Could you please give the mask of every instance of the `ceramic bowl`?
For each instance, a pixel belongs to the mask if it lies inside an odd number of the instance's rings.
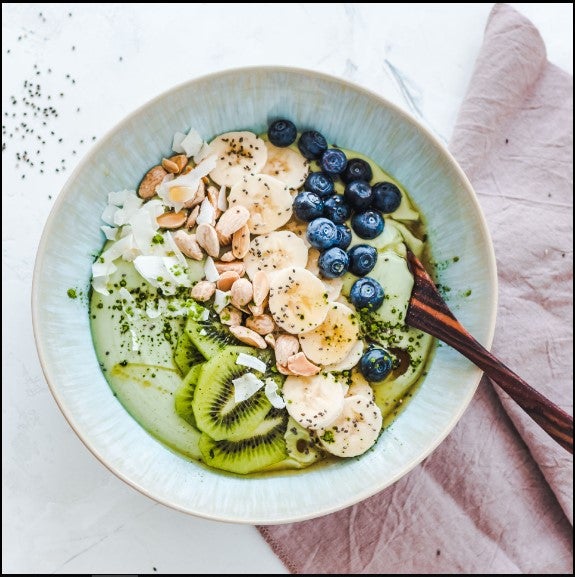
[[[207,139],[219,133],[238,129],[265,130],[270,118],[290,117],[301,127],[312,127],[324,133],[329,141],[369,155],[404,185],[426,218],[433,257],[439,263],[460,256],[458,263],[441,271],[441,282],[450,286],[452,296],[471,289],[471,296],[457,300],[456,314],[472,334],[485,345],[490,347],[495,323],[496,297],[496,269],[492,246],[480,208],[468,180],[445,148],[413,118],[377,95],[339,79],[309,71],[275,67],[260,67],[226,71],[190,81],[167,91],[126,118],[94,147],[73,173],[58,198],[46,224],[37,255],[32,294],[34,328],[38,352],[47,381],[62,412],[84,444],[113,473],[149,497],[176,509],[209,519],[250,524],[277,524],[317,517],[355,504],[397,481],[433,451],[461,418],[479,383],[480,371],[448,346],[438,347],[423,385],[405,410],[381,437],[374,450],[360,457],[297,473],[260,478],[243,478],[219,473],[187,461],[165,448],[134,421],[113,395],[98,365],[90,332],[87,297],[93,256],[103,247],[100,218],[109,191],[135,187],[148,168],[169,149],[174,132],[194,127]],[[67,295],[67,287],[85,287],[84,296],[72,301]]]

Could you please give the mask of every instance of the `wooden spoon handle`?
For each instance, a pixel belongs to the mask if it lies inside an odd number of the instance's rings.
[[[416,269],[420,266],[431,287],[418,286],[417,294],[412,295],[407,315],[407,323],[423,330],[453,347],[483,370],[485,374],[502,388],[516,403],[558,443],[573,455],[573,418],[563,410],[533,388],[494,356],[469,334],[453,315],[439,294],[433,282],[419,261],[414,258],[409,260],[415,274],[422,280],[421,271]]]

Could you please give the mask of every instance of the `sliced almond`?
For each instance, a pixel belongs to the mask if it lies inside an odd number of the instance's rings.
[[[177,212],[171,211],[165,212],[156,218],[157,223],[161,228],[170,229],[176,229],[182,227],[186,223],[187,217],[187,211],[183,210]]]
[[[250,212],[245,206],[237,205],[227,209],[221,216],[217,226],[219,232],[225,236],[230,236],[246,224],[250,217]]]
[[[240,278],[236,271],[226,271],[221,274],[216,283],[217,288],[225,292],[229,291],[234,283]]]
[[[213,295],[216,289],[216,284],[211,282],[203,280],[205,281],[199,281],[191,290],[191,295],[196,301],[204,302],[210,299]]]
[[[274,331],[276,327],[272,317],[268,314],[264,314],[257,316],[251,316],[247,319],[245,324],[247,328],[249,328],[261,335],[264,336]]]
[[[253,300],[255,305],[261,305],[269,295],[270,286],[269,281],[267,274],[263,271],[257,271],[253,279]]]
[[[200,181],[198,188],[194,197],[183,205],[187,208],[192,208],[196,206],[201,204],[205,198],[205,186],[203,182],[204,181]]]
[[[219,241],[214,227],[206,223],[201,223],[196,230],[196,242],[206,251],[209,256],[218,257],[220,249]]]
[[[286,366],[278,364],[276,364],[277,371],[284,375],[288,376],[293,375],[293,374]]]
[[[186,221],[186,228],[190,229],[194,227],[199,213],[199,208],[201,208],[197,205],[191,210],[189,215]]]
[[[138,195],[144,199],[149,199],[156,195],[156,188],[163,180],[168,173],[162,166],[158,165],[150,169],[146,174],[140,183],[138,190]]]
[[[320,371],[320,367],[315,365],[309,361],[303,352],[298,352],[298,353],[289,357],[287,363],[288,370],[292,373],[299,376],[310,376],[318,374]]]
[[[244,343],[258,348],[263,349],[267,348],[267,344],[263,337],[252,330],[242,326],[230,326],[230,332],[240,341]]]
[[[251,282],[247,279],[243,278],[239,278],[239,279],[235,281],[231,287],[230,291],[231,295],[231,302],[234,306],[239,307],[245,307],[252,300],[253,294],[253,290]]]
[[[218,261],[214,263],[217,270],[220,274],[226,271],[236,271],[241,278],[245,273],[245,268],[243,262],[224,262]]]
[[[234,307],[229,305],[222,309],[219,315],[221,323],[230,326],[240,326],[242,323],[242,312]]]
[[[195,260],[200,260],[205,256],[201,249],[196,240],[196,235],[188,233],[183,230],[178,230],[173,235],[174,242],[184,255]]]
[[[217,228],[217,224],[216,226],[216,230],[218,237],[221,246],[228,246],[231,244],[232,240],[232,236],[227,235],[223,235]]]
[[[171,160],[166,158],[163,158],[161,164],[164,169],[169,173],[176,174],[180,172],[180,170],[178,166],[178,164]]]
[[[188,163],[188,159],[186,155],[182,154],[181,154],[170,157],[168,160],[173,163],[178,167],[178,172],[180,172],[186,167]]]
[[[235,261],[236,259],[232,252],[233,251],[228,251],[220,256],[220,261],[224,263],[229,263]]]
[[[281,334],[276,338],[275,347],[275,351],[276,363],[279,365],[286,366],[289,358],[298,353],[300,346],[298,338],[293,335],[285,334]]]
[[[253,302],[248,304],[248,308],[252,316],[259,316],[265,313],[265,306],[261,305],[255,305]]]
[[[250,232],[249,227],[246,223],[239,229],[233,233],[232,240],[232,252],[235,257],[239,259],[243,259],[250,250]]]

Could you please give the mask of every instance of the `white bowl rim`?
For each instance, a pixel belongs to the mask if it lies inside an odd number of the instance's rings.
[[[327,515],[360,502],[392,485],[418,465],[439,446],[459,421],[474,396],[483,374],[478,372],[474,382],[456,414],[452,415],[450,422],[436,441],[409,463],[401,473],[380,486],[372,487],[346,503],[316,511],[305,516],[289,517],[271,521],[264,518],[236,519],[196,512],[165,499],[160,498],[134,480],[111,466],[74,424],[75,419],[64,403],[55,384],[58,375],[53,375],[45,354],[39,316],[40,287],[37,281],[41,265],[44,260],[47,240],[57,222],[56,215],[69,194],[76,177],[115,133],[120,131],[145,109],[173,93],[193,84],[199,84],[228,75],[255,72],[279,72],[292,73],[341,84],[347,88],[363,94],[389,108],[406,122],[421,132],[442,153],[458,176],[473,205],[485,242],[486,257],[489,265],[486,275],[489,279],[489,289],[494,298],[489,312],[486,336],[482,344],[487,350],[491,348],[495,332],[498,298],[498,282],[495,252],[485,217],[470,181],[449,150],[426,126],[400,107],[373,91],[355,83],[326,73],[299,67],[272,65],[250,66],[229,68],[193,78],[175,85],[142,104],[107,131],[82,159],[67,179],[48,216],[38,246],[33,273],[31,297],[32,320],[35,343],[42,370],[53,397],[68,423],[87,449],[113,474],[144,495],[171,508],[202,518],[238,524],[282,524],[302,521]]]

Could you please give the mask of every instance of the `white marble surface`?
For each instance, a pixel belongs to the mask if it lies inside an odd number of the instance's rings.
[[[3,114],[2,195],[2,334],[3,573],[283,573],[287,572],[253,527],[229,525],[191,517],[159,505],[128,487],[105,469],[84,447],[66,423],[50,395],[35,352],[29,303],[35,253],[42,229],[55,197],[72,169],[93,142],[129,112],[170,86],[209,72],[244,65],[275,64],[305,67],[340,76],[381,93],[422,120],[445,141],[449,138],[482,38],[483,29],[492,3],[452,5],[344,4],[218,5],[38,4],[2,4],[2,92]],[[572,74],[573,4],[512,4],[536,23],[547,43],[549,59]],[[40,85],[42,96],[29,97],[37,104],[53,106],[58,116],[34,117],[31,108],[23,103],[26,82]],[[17,159],[25,150],[34,166]]]

